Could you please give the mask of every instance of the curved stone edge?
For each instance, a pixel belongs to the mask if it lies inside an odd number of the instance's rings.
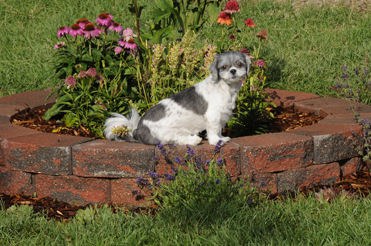
[[[42,105],[50,90],[26,92],[0,98],[0,193],[10,194],[19,193],[41,197],[50,197],[72,203],[80,204],[113,202],[119,204],[133,206],[145,206],[150,205],[145,196],[132,195],[137,188],[135,180],[140,176],[148,177],[148,171],[155,171],[162,175],[175,167],[171,162],[160,159],[156,165],[151,159],[160,154],[154,146],[109,141],[40,132],[11,124],[8,118],[27,106],[32,107]],[[271,89],[265,89],[274,103],[284,106],[291,106],[304,111],[313,112],[326,118],[315,125],[305,127],[287,132],[237,138],[222,148],[222,152],[217,154],[215,158],[223,158],[228,170],[234,178],[243,178],[249,175],[254,185],[260,185],[262,180],[268,184],[272,194],[300,189],[318,184],[328,185],[340,180],[341,176],[358,171],[361,166],[361,159],[356,149],[357,145],[363,147],[362,128],[353,117],[353,111],[349,109],[349,101],[333,98],[320,98],[316,95],[312,94]],[[212,158],[214,147],[205,142],[195,147],[197,157],[206,160]],[[353,103],[354,107],[360,112],[362,118],[371,118],[371,106]],[[186,146],[177,146],[178,152],[169,148],[169,155],[171,160],[179,153],[185,153]],[[50,98],[47,103],[53,102],[54,98]]]

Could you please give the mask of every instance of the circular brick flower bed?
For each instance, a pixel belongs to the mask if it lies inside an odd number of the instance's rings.
[[[161,161],[155,165],[151,158],[160,154],[154,146],[94,139],[57,134],[45,133],[11,124],[9,118],[27,106],[32,108],[43,104],[50,90],[17,93],[0,99],[0,193],[11,194],[22,192],[26,195],[36,195],[40,197],[48,197],[76,204],[99,203],[111,202],[124,205],[148,205],[148,201],[139,196],[133,195],[133,191],[138,189],[135,180],[140,176],[146,176],[150,170],[163,174],[171,169],[171,164]],[[341,177],[359,170],[361,163],[356,147],[363,145],[362,126],[355,120],[348,101],[334,98],[321,98],[313,94],[267,89],[272,99],[277,105],[292,106],[306,112],[313,112],[325,118],[317,124],[286,132],[235,138],[222,149],[223,157],[228,169],[234,177],[252,177],[253,182],[258,183],[262,180],[269,184],[273,194],[281,193],[287,190],[291,191],[315,185],[329,185],[339,181]],[[193,148],[200,157],[207,159],[212,156],[214,147],[205,142]],[[352,103],[363,118],[371,118],[371,107],[358,103]],[[176,146],[181,153],[185,153],[186,146]],[[47,103],[54,102],[52,97]]]

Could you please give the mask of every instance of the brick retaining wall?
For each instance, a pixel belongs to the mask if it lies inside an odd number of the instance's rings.
[[[131,193],[137,189],[135,181],[139,176],[146,176],[150,170],[162,174],[171,168],[171,164],[161,161],[156,166],[151,159],[160,153],[153,146],[94,139],[41,132],[11,124],[8,118],[17,113],[16,109],[23,110],[26,104],[30,107],[42,105],[50,90],[26,92],[6,97],[0,99],[0,193],[11,194],[22,192],[27,195],[48,196],[56,199],[78,204],[111,202],[126,205],[147,205],[148,201]],[[308,112],[313,112],[326,118],[316,124],[287,132],[235,138],[223,148],[223,155],[228,169],[234,177],[252,176],[255,182],[263,180],[269,184],[273,193],[299,189],[317,184],[326,185],[339,181],[340,177],[358,171],[362,162],[355,147],[363,145],[362,128],[355,120],[348,101],[334,98],[320,98],[313,94],[267,89],[272,99],[277,105],[288,106],[294,105],[295,108]],[[214,147],[205,142],[193,148],[197,154],[205,159],[211,157]],[[362,118],[371,118],[371,106],[354,103]],[[177,146],[181,153],[185,152],[185,146]],[[52,97],[48,103],[53,101]]]

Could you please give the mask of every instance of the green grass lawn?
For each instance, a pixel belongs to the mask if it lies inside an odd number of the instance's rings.
[[[138,216],[127,215],[123,212],[113,213],[107,208],[80,210],[77,216],[68,223],[64,223],[53,220],[49,221],[42,215],[32,213],[32,208],[27,206],[15,207],[0,211],[0,245],[7,245],[367,245],[371,244],[370,232],[371,228],[371,200],[367,198],[358,200],[344,200],[338,199],[330,203],[320,203],[313,196],[305,199],[289,200],[282,202],[267,201],[255,206],[236,207],[232,204],[215,204],[210,207],[201,205],[195,209],[167,210],[159,211],[156,216],[136,215]]]
[[[267,31],[269,39],[263,45],[261,54],[265,57],[268,67],[268,87],[315,93],[321,96],[328,96],[331,91],[328,87],[336,84],[335,78],[342,75],[341,67],[345,65],[352,71],[357,67],[364,67],[369,58],[371,47],[371,32],[367,31],[371,23],[371,13],[360,13],[348,7],[339,7],[331,10],[328,6],[320,8],[310,6],[300,11],[294,11],[290,3],[284,4],[279,4],[273,1],[254,1],[241,2],[241,13],[235,15],[237,21],[242,22],[248,18],[253,19],[256,24],[252,34],[256,33],[263,29]],[[47,0],[43,1],[25,0],[20,5],[18,0],[0,1],[0,65],[0,97],[29,90],[38,90],[53,86],[53,73],[51,66],[54,45],[58,42],[57,29],[61,26],[71,26],[77,19],[86,17],[93,21],[101,12],[108,12],[114,16],[116,21],[122,24],[124,28],[131,27],[134,19],[129,13],[126,6],[131,2],[127,0],[105,1],[91,0],[83,1],[69,0],[63,1]],[[221,28],[219,24],[215,24],[210,28],[210,22],[206,24],[200,33],[219,33]],[[245,40],[246,47],[250,48],[258,42],[252,35],[251,39]],[[147,5],[143,17],[148,16],[151,2],[139,0]],[[206,39],[200,38],[200,42]],[[214,41],[209,39],[210,44]]]

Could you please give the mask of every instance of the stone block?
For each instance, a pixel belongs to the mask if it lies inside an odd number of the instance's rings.
[[[10,167],[13,170],[17,170],[35,173],[42,173],[54,175],[67,175],[72,173],[71,164],[71,146],[87,141],[90,141],[90,138],[67,136],[69,135],[62,135],[42,133],[37,133],[35,134],[6,139],[1,142],[1,149],[3,152],[5,159],[5,165]]]
[[[17,171],[12,171],[5,167],[0,167],[0,193],[3,193],[9,195],[19,194],[23,193],[25,195],[33,195],[34,191],[34,187],[32,181],[32,175],[28,173]]]
[[[106,179],[90,178],[85,178],[73,176],[56,176],[40,174],[35,174],[35,186],[36,192],[38,197],[50,197],[62,201],[78,205],[106,203],[110,201],[110,180]]]
[[[87,177],[109,177],[113,178],[130,177],[138,177],[146,174],[150,171],[154,172],[154,164],[152,160],[155,152],[154,146],[123,142],[103,140],[96,140],[94,141],[74,146],[72,149],[72,156],[73,174],[78,176]]]
[[[274,133],[272,134],[260,135],[248,137],[234,138],[233,142],[239,145],[241,149],[241,167],[243,175],[250,175],[258,173],[278,172],[294,168],[305,167],[312,164],[313,156],[313,142],[311,137],[298,135],[289,133]]]
[[[306,187],[312,187],[315,185],[331,185],[336,182],[340,181],[340,165],[336,162],[334,163],[318,165],[312,165],[308,167],[304,168],[294,169],[289,170],[277,174],[278,182],[278,193],[282,193],[286,191],[286,190],[290,191],[301,190]]]
[[[316,164],[329,163],[351,158],[359,155],[357,149],[356,151],[356,146],[363,145],[362,126],[358,125],[344,125],[322,124],[318,124],[309,126],[302,128],[296,129],[289,132],[301,135],[312,136],[314,144],[314,154],[313,163]]]
[[[339,163],[341,170],[342,177],[343,177],[361,170],[362,160],[362,158],[360,157],[356,157],[345,160],[339,161]]]

